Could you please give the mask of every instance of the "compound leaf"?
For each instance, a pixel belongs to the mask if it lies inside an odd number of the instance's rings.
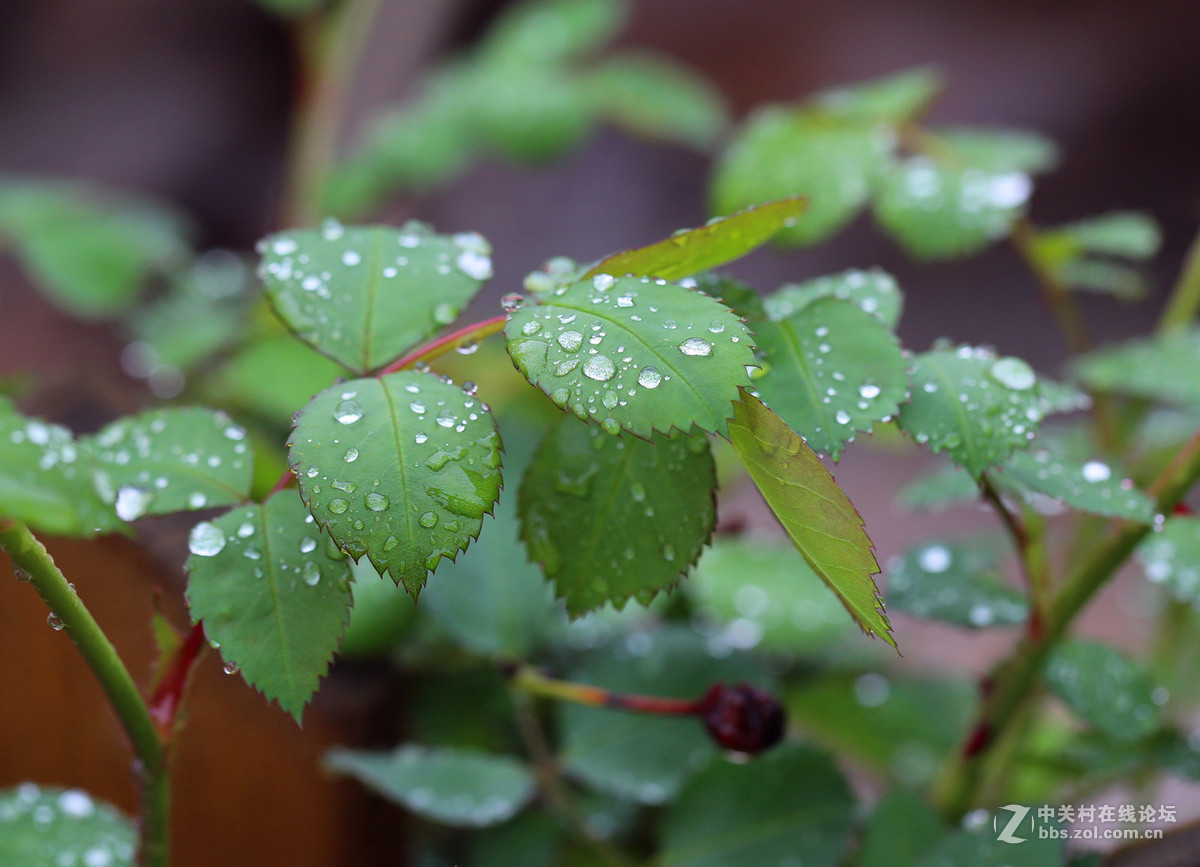
[[[511,312],[506,325],[507,349],[518,370],[560,406],[584,420],[596,421],[611,434],[623,429],[647,440],[653,431],[690,430],[694,425],[707,432],[723,432],[737,385],[748,381],[746,368],[755,364],[751,335],[737,316],[711,297],[664,281],[601,274],[560,287],[543,296],[545,302],[525,305]]]
[[[89,443],[115,494],[115,509],[121,520],[132,521],[144,516],[231,505],[243,501],[250,492],[254,462],[246,441],[246,431],[223,413],[197,407],[154,410],[129,418],[120,419],[103,428]]]
[[[350,602],[350,566],[344,557],[331,557],[330,548],[293,490],[275,493],[264,505],[253,504],[234,509],[210,522],[198,523],[190,533],[187,596],[193,621],[203,620],[206,635],[219,645],[224,661],[239,668],[245,680],[299,721],[304,708],[327,669],[347,624]]]
[[[877,317],[863,311],[853,302],[828,297],[815,300],[781,320],[756,323],[755,336],[765,361],[761,375],[755,377],[755,386],[762,400],[794,430],[803,436],[811,449],[826,452],[836,460],[845,446],[860,431],[870,433],[874,422],[893,416],[907,396],[906,360],[894,335]]]
[[[741,401],[734,405],[734,417],[729,426],[731,441],[766,501],[805,560],[836,595],[865,632],[876,635],[895,647],[879,593],[871,577],[880,570],[859,514],[828,471],[804,441],[758,399],[743,391]]]
[[[290,231],[270,236],[259,243],[263,258],[259,271],[271,301],[282,320],[305,342],[357,373],[365,373],[396,359],[404,351],[454,320],[492,272],[489,244],[478,234],[437,235],[421,223],[410,222],[398,230],[388,227],[344,227],[330,220],[321,229]]]
[[[596,427],[564,417],[547,436],[526,473],[519,492],[522,533],[532,559],[540,563],[573,618],[612,601],[619,609],[632,597],[645,604],[659,592],[675,584],[695,562],[714,528],[716,473],[707,442],[703,437],[657,436],[652,443],[630,437],[611,437]]]
[[[990,467],[1007,459],[1014,450],[1026,446],[1035,431],[1043,413],[1034,372],[1025,361],[1012,357],[998,358],[985,348],[960,347],[936,350],[915,356],[911,377],[911,401],[902,407],[898,419],[899,427],[934,452],[945,451],[954,462],[976,477]]]
[[[298,477],[302,497],[321,528],[327,530],[340,548],[357,560],[366,555],[381,575],[388,573],[416,599],[428,575],[444,557],[453,559],[481,530],[483,514],[490,512],[500,490],[500,440],[489,412],[478,399],[428,373],[405,371],[374,379],[358,379],[334,386],[318,394],[299,414],[290,442],[289,465]]]
[[[446,825],[477,828],[501,823],[513,817],[533,796],[535,789],[534,777],[525,766],[513,757],[493,755],[470,749],[431,748],[409,744],[401,746],[389,753],[362,751],[339,748],[327,753],[325,764],[330,770],[353,777],[385,797],[428,820]]]
[[[782,230],[795,225],[798,218],[805,211],[807,204],[803,198],[789,197],[746,208],[729,216],[716,218],[701,227],[681,231],[666,239],[647,246],[617,253],[603,259],[586,272],[585,278],[606,274],[615,276],[626,275],[676,280],[715,268],[740,258],[768,241]]]

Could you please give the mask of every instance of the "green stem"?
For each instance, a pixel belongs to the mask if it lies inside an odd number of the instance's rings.
[[[702,703],[698,700],[679,699],[631,694],[614,693],[600,687],[548,678],[529,665],[519,665],[510,674],[510,682],[516,688],[530,695],[598,707],[609,707],[648,713],[672,715],[692,715],[700,713]]]
[[[318,217],[319,199],[335,155],[341,124],[341,116],[349,86],[381,0],[345,0],[329,20],[321,18],[303,24],[298,34],[302,66],[298,103],[293,122],[280,223],[282,227],[312,225]]]
[[[1159,321],[1158,330],[1160,334],[1173,330],[1187,327],[1193,324],[1200,309],[1200,235],[1199,233],[1190,248],[1182,271]]]
[[[1045,548],[1040,526],[1037,532],[1008,508],[989,475],[984,472],[978,483],[985,499],[990,503],[1009,533],[1019,558],[1032,601],[1031,623],[1038,623],[1045,612],[1049,588],[1046,570]]]
[[[475,344],[487,337],[503,331],[507,320],[507,314],[503,314],[482,321],[470,324],[416,348],[382,369],[376,376],[381,376],[412,367],[419,363],[427,363],[458,348],[471,344]]]
[[[134,750],[141,793],[141,844],[140,863],[145,867],[159,867],[168,863],[169,831],[169,784],[165,749],[143,698],[112,644],[43,546],[23,524],[0,520],[0,545],[29,579],[30,583],[75,644],[105,693]]]
[[[985,771],[989,757],[1024,705],[1035,693],[1045,661],[1066,632],[1073,619],[1124,562],[1151,529],[1147,526],[1118,520],[1111,523],[1109,533],[1089,556],[1085,557],[1067,577],[1048,608],[1040,635],[1026,635],[989,679],[978,720],[965,747],[948,767],[938,794],[939,808],[949,821],[956,822],[973,807],[986,779]],[[1200,431],[1197,431],[1179,451],[1150,487],[1148,492],[1155,497],[1160,512],[1168,514],[1200,478]]]

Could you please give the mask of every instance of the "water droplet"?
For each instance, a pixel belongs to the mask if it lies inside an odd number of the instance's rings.
[[[725,329],[725,325],[719,320],[714,319],[710,323],[708,330],[713,333],[722,333]]]
[[[54,631],[61,631],[64,627],[63,621],[52,611],[47,617],[47,623]]]
[[[838,410],[835,415],[835,419],[838,424],[847,425],[851,420],[850,414],[844,410]]]
[[[484,253],[474,250],[466,250],[457,257],[456,264],[457,268],[473,280],[482,281],[492,278],[493,268],[491,258]]]
[[[361,407],[354,399],[344,399],[336,407],[334,413],[334,418],[342,424],[347,425],[352,424],[360,420],[363,414]]]
[[[712,352],[712,344],[701,338],[694,337],[686,340],[679,345],[680,352],[688,356],[709,356]]]
[[[663,559],[669,562],[674,561],[676,554],[674,547],[670,544],[665,544],[662,550]]]
[[[193,555],[209,557],[217,555],[224,549],[226,542],[225,536],[221,529],[211,522],[202,522],[193,527],[189,535],[188,548]]]
[[[604,394],[602,400],[603,405],[608,409],[612,409],[616,407],[619,401],[619,396],[613,390],[607,390]]]
[[[471,355],[478,351],[479,347],[479,342],[475,340],[471,340],[455,348],[455,352],[461,355]]]
[[[317,541],[311,537],[305,537],[300,541],[299,550],[303,553],[310,553],[316,549],[317,545]]]
[[[365,499],[365,503],[368,509],[378,512],[387,510],[390,504],[388,497],[377,492],[373,492],[366,495]]]
[[[302,576],[305,584],[311,587],[317,585],[321,579],[321,572],[319,567],[315,561],[310,560],[305,563],[302,568]]]
[[[335,241],[340,239],[344,233],[344,227],[337,219],[329,218],[322,222],[321,231],[322,237],[328,241]]]
[[[656,368],[652,366],[647,366],[642,369],[638,377],[638,383],[643,387],[649,389],[655,388],[662,382],[662,376]]]
[[[615,284],[615,276],[608,274],[596,274],[593,279],[593,285],[596,290],[601,291],[607,291]]]
[[[607,433],[614,436],[619,435],[621,430],[619,422],[609,416],[601,421],[601,428]]]
[[[342,256],[342,260],[345,265],[351,267],[356,266],[361,263],[362,259],[361,255],[357,251],[351,250],[345,250]]]
[[[557,338],[559,345],[565,350],[569,352],[576,352],[580,347],[582,342],[583,336],[580,332],[573,330],[569,330],[559,334]]]
[[[328,507],[331,512],[338,515],[343,514],[347,511],[349,504],[347,500],[339,498],[331,500]]]
[[[501,306],[507,312],[514,312],[523,307],[525,300],[524,296],[518,293],[508,293],[501,297]]]
[[[235,675],[239,673],[240,669],[236,663],[232,662],[226,662],[223,667],[223,670],[226,675]]]
[[[869,672],[859,676],[854,683],[854,691],[857,701],[864,707],[876,707],[885,703],[890,695],[890,683],[885,677],[877,673]]]
[[[432,511],[427,511],[420,516],[418,523],[425,528],[430,529],[436,526],[439,520],[438,515]]]
[[[205,494],[198,492],[193,492],[188,499],[188,506],[192,509],[202,509],[207,503],[207,498]]]
[[[1087,481],[1092,483],[1096,483],[1108,480],[1111,476],[1111,468],[1105,463],[1098,461],[1089,461],[1083,466],[1082,471],[1083,478]]]
[[[637,482],[631,484],[630,490],[631,496],[634,501],[639,503],[644,502],[646,495],[646,491],[643,485]]]
[[[631,308],[635,306],[635,302],[633,297],[629,295],[625,295],[617,298],[616,305],[621,308]]]
[[[272,248],[272,252],[280,256],[286,256],[296,252],[298,245],[292,238],[280,238],[273,243]]]
[[[919,556],[919,566],[925,571],[931,573],[941,573],[947,570],[951,564],[952,556],[949,550],[940,545],[932,545],[924,550]]]
[[[865,399],[872,399],[878,397],[881,392],[881,390],[879,386],[872,384],[865,384],[859,388],[859,395]]]
[[[1031,367],[1023,360],[1013,357],[1005,357],[996,361],[990,368],[990,375],[996,380],[1009,388],[1016,390],[1026,390],[1032,387],[1036,382],[1036,375]]]
[[[457,315],[457,312],[454,306],[445,302],[441,302],[435,306],[433,314],[434,321],[441,325],[447,325],[454,321]]]
[[[663,327],[668,330],[673,330],[677,328],[677,323],[672,319],[668,319],[663,322]]]
[[[357,460],[359,456],[359,452],[357,448],[350,448],[345,452],[344,459],[345,463],[351,463]]]
[[[607,356],[601,355],[597,355],[587,359],[583,366],[583,371],[585,375],[594,380],[599,381],[608,381],[615,375],[615,367],[613,363]]]
[[[436,423],[440,426],[448,428],[453,427],[458,420],[458,416],[451,409],[443,409],[438,414],[436,418]]]
[[[421,444],[425,443],[428,439],[427,435],[420,432],[414,435],[414,440],[417,444]]]
[[[123,486],[117,493],[115,508],[116,514],[124,521],[133,521],[144,515],[153,497],[151,493],[134,486]]]

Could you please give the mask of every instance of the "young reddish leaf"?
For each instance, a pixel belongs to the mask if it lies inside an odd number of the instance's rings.
[[[743,391],[741,401],[734,405],[734,416],[729,425],[731,440],[752,478],[800,553],[837,596],[865,632],[879,636],[895,648],[881,598],[871,576],[880,570],[858,512],[807,444],[757,398]]]

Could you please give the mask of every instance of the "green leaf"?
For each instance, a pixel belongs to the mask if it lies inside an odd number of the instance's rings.
[[[1200,331],[1172,331],[1159,337],[1138,339],[1090,353],[1077,360],[1074,366],[1074,375],[1087,388],[1107,392],[1117,392],[1192,407],[1200,407]]]
[[[1000,578],[1000,565],[995,553],[979,546],[928,541],[887,562],[887,589],[891,608],[919,618],[938,620],[962,627],[975,629],[1024,623],[1030,610],[1023,595]]]
[[[855,800],[849,786],[828,756],[814,747],[786,744],[745,765],[720,760],[694,779],[664,818],[661,867],[720,867],[787,863],[789,859],[800,859],[806,867],[834,867],[844,856],[854,824]]]
[[[1042,415],[1036,376],[1027,363],[1015,357],[998,358],[987,349],[963,346],[956,349],[938,349],[914,357],[911,375],[911,401],[900,409],[898,425],[917,442],[936,452],[946,452],[953,461],[976,477],[988,468],[1004,461],[1018,448],[1024,448],[1035,433]]]
[[[472,867],[553,867],[564,863],[561,852],[564,834],[557,820],[546,811],[529,811],[504,824],[472,834],[471,857],[466,863]],[[584,819],[585,824],[591,820],[590,816]]]
[[[925,156],[915,156],[896,164],[881,175],[874,203],[874,213],[879,225],[910,255],[919,259],[940,259],[966,256],[980,251],[996,240],[1007,235],[1016,219],[1021,215],[1032,191],[1029,177],[1021,172],[968,167],[962,168],[937,163]]]
[[[489,61],[524,64],[547,64],[559,62],[590,52],[610,41],[623,26],[629,10],[629,4],[623,0],[534,0],[512,6],[493,24],[487,35],[482,52]]]
[[[768,316],[775,320],[783,320],[821,298],[832,297],[852,302],[868,313],[876,315],[888,327],[894,329],[900,318],[904,298],[894,278],[880,269],[861,270],[853,269],[833,275],[822,277],[796,284],[787,284],[763,301]]]
[[[766,501],[805,560],[836,595],[863,630],[896,647],[879,593],[871,577],[880,570],[858,512],[817,457],[787,425],[753,396],[743,391],[741,401],[734,405],[734,417],[729,426],[732,443]]]
[[[1174,516],[1167,520],[1160,532],[1146,538],[1134,553],[1149,581],[1162,584],[1178,600],[1188,603],[1194,603],[1200,600],[1200,516]]]
[[[709,271],[701,273],[681,282],[681,285],[688,285],[709,296],[717,299],[746,321],[758,321],[767,317],[763,305],[764,301],[753,287],[726,274]]]
[[[976,480],[956,466],[946,464],[933,472],[916,477],[904,485],[896,494],[896,505],[906,511],[941,511],[952,506],[978,501],[981,495]]]
[[[80,789],[43,788],[31,783],[24,783],[14,788],[0,791],[0,863],[23,867],[57,867],[64,864],[92,865],[101,864],[110,867],[132,867],[137,843],[137,833],[132,822],[107,803],[97,801]]]
[[[789,718],[803,730],[835,752],[908,785],[919,786],[929,783],[936,775],[940,764],[962,741],[972,720],[979,688],[971,682],[890,676],[869,670],[865,672],[832,672],[805,680],[786,694],[785,703]]]
[[[519,162],[539,165],[560,157],[582,143],[593,130],[596,118],[581,84],[573,75],[560,68],[538,64],[492,64],[475,70],[470,82],[469,128],[479,140],[509,159]]]
[[[1097,642],[1075,640],[1063,644],[1053,652],[1044,674],[1048,685],[1077,715],[1106,735],[1120,741],[1132,741],[1150,733],[1161,725],[1161,711],[1152,697],[1153,684],[1147,671],[1112,648]]]
[[[1044,173],[1054,169],[1059,161],[1058,148],[1052,140],[1031,131],[975,127],[946,127],[929,130],[934,142],[931,151],[940,154],[947,148],[946,162],[951,165],[955,163],[990,172],[1020,172],[1032,174]]]
[[[783,244],[812,245],[832,235],[852,220],[867,200],[872,179],[881,169],[893,145],[892,133],[874,123],[849,121],[826,113],[783,106],[770,106],[757,110],[738,131],[718,161],[713,177],[711,191],[712,211],[725,214],[758,203],[788,196],[807,196],[810,205],[803,219],[781,233],[777,239]]]
[[[947,832],[936,810],[924,800],[920,793],[898,788],[890,791],[880,799],[867,825],[863,841],[856,860],[857,867],[913,867],[919,857],[935,845],[937,840]]]
[[[836,462],[845,444],[854,440],[857,431],[871,433],[874,422],[891,418],[908,395],[906,372],[908,364],[893,333],[876,317],[851,302],[829,297],[816,300],[782,320],[757,323],[754,332],[764,359],[762,374],[755,376],[755,386],[762,400],[815,450],[827,452]]]
[[[1065,234],[1080,248],[1088,252],[1130,259],[1145,259],[1153,257],[1159,250],[1161,243],[1161,233],[1157,223],[1149,214],[1133,211],[1116,211],[1109,213],[1055,228],[1052,232]]]
[[[694,717],[636,714],[610,709],[564,703],[560,711],[561,763],[567,774],[591,787],[612,796],[645,804],[662,804],[676,797],[685,781],[711,761],[717,748]],[[674,625],[631,633],[610,652],[594,654],[570,674],[572,679],[623,693],[646,694],[688,699],[699,698],[713,682],[763,681],[763,677],[744,654],[734,654],[714,659],[705,640],[685,627]]]
[[[7,235],[15,242],[15,253],[36,284],[58,305],[79,317],[107,318],[128,308],[152,272],[166,271],[180,264],[188,254],[183,221],[165,206],[82,183],[54,180],[42,181],[0,179],[0,237]]]
[[[603,259],[588,270],[583,278],[601,275],[626,275],[676,280],[715,268],[740,258],[764,244],[781,231],[794,225],[807,206],[804,199],[792,197],[750,207],[710,221],[705,226],[680,231],[668,238],[647,246],[619,252]]]
[[[1097,459],[1084,462],[1058,458],[1049,451],[1038,449],[1014,454],[1001,470],[993,474],[1004,487],[1014,487],[1027,496],[1032,492],[1050,497],[1081,511],[1108,517],[1121,518],[1145,524],[1153,523],[1157,510],[1155,500],[1133,487],[1132,481],[1116,476],[1108,464]]]
[[[868,81],[834,88],[818,93],[813,101],[822,108],[831,113],[870,122],[899,123],[911,120],[924,112],[944,87],[944,79],[934,67],[917,67]]]
[[[501,497],[494,513],[495,521],[465,553],[443,570],[440,579],[425,590],[421,598],[422,610],[457,644],[470,652],[496,658],[527,659],[562,617],[561,610],[554,603],[553,592],[537,567],[530,562],[518,537],[519,527],[514,496]],[[510,458],[506,460],[506,472],[511,476],[516,474]]]
[[[246,499],[252,482],[253,458],[245,441],[246,431],[223,413],[197,407],[154,410],[112,422],[88,441],[115,494],[115,510],[123,521],[133,521],[145,516],[234,505]]]
[[[1079,259],[1063,264],[1059,270],[1060,277],[1071,289],[1084,290],[1110,295],[1122,301],[1135,301],[1144,298],[1146,294],[1146,282],[1142,274],[1134,269],[1108,261],[1092,259]]]
[[[654,54],[639,52],[626,52],[608,57],[588,70],[582,85],[598,114],[616,124],[642,136],[684,143],[700,149],[709,147],[728,123],[727,110],[719,93],[705,80],[675,63]]]
[[[352,576],[351,591],[353,602],[345,632],[339,650],[339,658],[346,659],[385,657],[413,625],[417,618],[417,608],[410,596],[393,582],[382,578],[367,560],[351,565]]]
[[[416,745],[403,745],[388,753],[371,752],[337,748],[326,754],[325,765],[330,771],[354,777],[389,800],[430,821],[457,827],[484,827],[504,822],[513,817],[533,796],[535,788],[533,776],[522,763],[511,757],[492,755],[469,749],[430,748]]]
[[[274,495],[262,505],[252,504],[231,510],[213,521],[199,523],[190,531],[187,598],[193,622],[203,621],[207,638],[218,644],[224,661],[237,667],[248,682],[300,722],[304,706],[316,690],[343,634],[350,604],[350,567],[344,558],[335,558],[294,492],[285,490]]]
[[[632,597],[645,605],[659,592],[675,584],[696,560],[715,526],[715,468],[704,437],[656,437],[652,443],[630,437],[613,437],[566,416],[548,434],[521,482],[520,503],[522,535],[532,560],[540,563],[573,618],[610,602],[620,609]]]
[[[714,299],[674,284],[652,280],[598,274],[591,278],[557,288],[541,304],[528,304],[510,313],[506,327],[507,349],[518,370],[563,409],[568,409],[581,419],[598,421],[607,432],[616,434],[623,429],[648,440],[653,432],[690,431],[694,425],[707,432],[723,432],[737,385],[748,381],[746,367],[755,364],[751,335],[740,319]]]
[[[1019,840],[1019,855],[1014,855],[1014,844],[1000,841],[993,827],[1003,829],[1014,815],[1009,811],[1003,810],[970,829],[956,831],[947,835],[915,863],[915,867],[944,867],[948,865],[970,865],[974,867],[1060,867],[1064,863],[1067,830],[1053,827],[1061,836],[1041,838],[1038,833],[1038,827],[1045,829],[1046,821],[1035,822],[1036,811],[1031,811],[1028,817],[1013,833]]]
[[[356,561],[366,554],[381,575],[387,572],[415,598],[443,557],[453,560],[480,533],[483,515],[491,511],[501,486],[499,437],[488,411],[479,400],[431,374],[403,371],[377,379],[357,379],[321,391],[298,415],[290,443],[289,464],[299,480],[301,495],[319,525]]]
[[[86,443],[76,443],[67,428],[20,415],[7,399],[0,397],[0,514],[52,534],[87,537],[123,527],[111,506],[115,493],[106,481]]]
[[[224,364],[209,383],[213,393],[225,404],[231,404],[250,414],[284,428],[290,426],[296,410],[344,372],[344,368],[288,335],[255,340],[238,350]]]
[[[271,300],[282,320],[304,341],[357,373],[365,373],[389,362],[457,317],[492,272],[489,244],[478,234],[437,235],[421,223],[411,222],[398,230],[386,227],[346,227],[330,220],[319,230],[291,231],[270,236],[259,243],[263,258],[259,271]]]
[[[809,565],[792,546],[761,538],[718,536],[696,565],[692,576],[685,586],[689,595],[704,612],[717,615],[724,629],[716,634],[724,643],[734,646],[752,645],[767,650],[809,652],[819,649],[844,632],[851,622],[844,608],[828,591]]]

